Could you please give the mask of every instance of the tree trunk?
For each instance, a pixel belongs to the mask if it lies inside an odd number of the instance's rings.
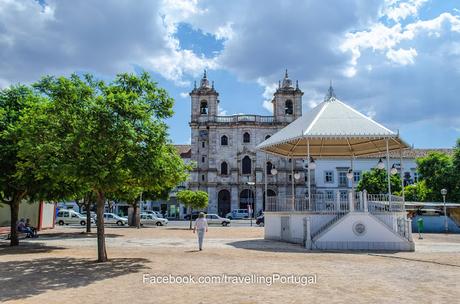
[[[91,216],[90,212],[91,204],[91,200],[88,198],[85,205],[86,213],[86,233],[91,233]]]
[[[19,241],[17,231],[17,226],[19,214],[19,204],[21,200],[13,197],[13,201],[10,202],[11,220],[10,242],[10,246],[17,246],[19,245]]]
[[[135,202],[133,208],[134,206],[134,223],[137,228],[140,229],[140,214],[139,210],[140,206],[139,207],[138,202]]]
[[[104,209],[105,201],[104,192],[102,191],[98,191],[97,194],[97,234],[98,256],[98,262],[105,262],[108,260],[107,257],[105,242],[104,227]]]
[[[192,228],[192,220],[193,222],[192,217],[192,209],[190,206],[190,223],[189,227],[190,231]]]

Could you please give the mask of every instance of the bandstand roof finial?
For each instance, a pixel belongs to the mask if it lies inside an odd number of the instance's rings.
[[[325,101],[327,101],[335,99],[336,97],[332,84],[332,80],[330,80],[330,85],[327,93],[325,97]]]

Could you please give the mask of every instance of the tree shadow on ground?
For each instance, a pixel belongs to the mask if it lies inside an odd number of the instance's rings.
[[[48,246],[43,243],[36,242],[32,243],[26,242],[20,242],[20,246],[10,246],[9,242],[4,244],[0,244],[0,256],[5,255],[31,254],[44,253],[48,253],[55,250],[63,250],[67,248],[56,246]],[[1,268],[0,271],[1,273]]]
[[[97,238],[97,233],[95,232],[88,233],[84,232],[63,232],[61,233],[45,233],[39,234],[39,239],[54,239],[59,238],[63,239],[68,238],[72,239],[81,238]],[[123,236],[119,234],[107,233],[105,235],[106,238],[113,238],[120,237]]]
[[[248,240],[231,242],[227,243],[227,244],[236,248],[251,250],[259,251],[272,252],[306,252],[308,251],[299,244],[288,243],[262,239],[257,239],[253,240]]]
[[[176,230],[188,231],[192,231],[194,230],[187,227],[166,227],[166,230],[171,230],[175,231]]]
[[[136,258],[122,258],[112,259],[108,262],[102,263],[97,263],[93,260],[72,258],[44,258],[42,259],[0,262],[0,302],[12,300],[22,299],[43,293],[50,290],[58,290],[81,287],[99,281],[138,272],[148,268],[144,265],[149,260]]]

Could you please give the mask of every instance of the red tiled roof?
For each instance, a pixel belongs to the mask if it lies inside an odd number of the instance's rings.
[[[428,155],[429,153],[434,152],[438,152],[446,154],[450,156],[453,155],[454,149],[444,148],[440,148],[436,149],[407,149],[402,151],[402,157],[405,158],[415,158],[424,157]],[[365,158],[373,158],[386,157],[386,153],[382,152],[371,156],[362,157]],[[394,151],[390,152],[390,157],[393,158],[399,158],[400,156],[399,151],[395,150],[397,151]]]
[[[182,158],[191,158],[191,145],[179,144],[178,145],[174,145],[176,149]]]

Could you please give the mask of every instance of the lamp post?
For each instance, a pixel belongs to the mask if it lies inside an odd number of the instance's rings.
[[[441,194],[443,197],[444,220],[445,232],[448,233],[448,224],[446,208],[446,201],[447,189],[442,188],[444,189],[441,190]]]
[[[252,227],[253,210],[254,209],[250,207],[250,191],[252,190],[248,189],[248,195],[247,200],[248,208],[248,212],[250,208],[251,210],[251,211],[249,215],[250,217],[250,226]],[[256,185],[255,184],[255,182],[249,182],[248,180],[247,185],[252,186]]]

